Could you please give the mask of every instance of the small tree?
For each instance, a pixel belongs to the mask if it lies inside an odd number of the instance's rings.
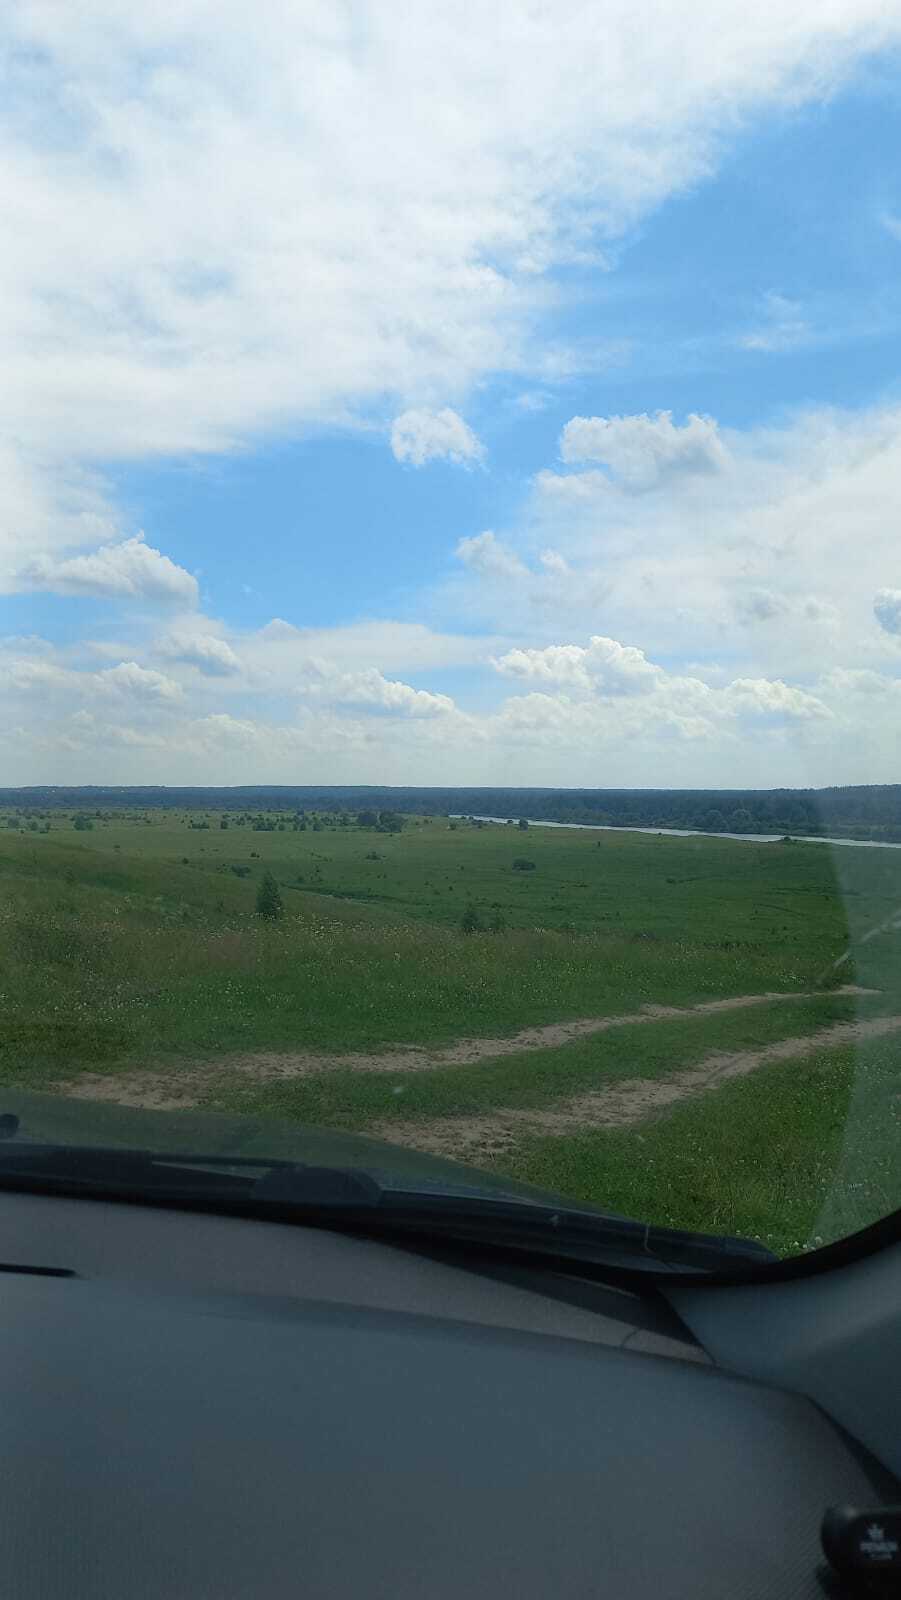
[[[529,826],[528,820],[524,818],[520,818],[518,824],[519,829],[523,831],[528,830]]]
[[[496,934],[504,932],[506,928],[506,922],[500,909],[496,909],[489,923],[489,931]]]
[[[282,898],[276,881],[271,872],[266,871],[260,883],[257,894],[256,907],[257,914],[269,920],[276,920],[283,915],[284,909]]]
[[[469,934],[484,930],[484,924],[475,906],[469,905],[466,909],[461,919],[460,927],[463,932]]]

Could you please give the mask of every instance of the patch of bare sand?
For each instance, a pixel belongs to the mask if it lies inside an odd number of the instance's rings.
[[[502,1153],[525,1134],[564,1136],[592,1129],[628,1126],[707,1090],[720,1082],[748,1075],[764,1065],[789,1059],[802,1059],[820,1049],[852,1045],[901,1030],[901,1015],[835,1024],[810,1036],[787,1038],[754,1051],[710,1053],[695,1067],[678,1071],[665,1078],[626,1081],[555,1102],[539,1109],[503,1108],[480,1116],[435,1118],[404,1122],[386,1119],[367,1129],[369,1135],[438,1155],[471,1161]]]
[[[375,1053],[253,1053],[165,1068],[151,1068],[118,1074],[85,1074],[53,1085],[55,1091],[72,1097],[161,1110],[180,1109],[198,1105],[211,1082],[225,1073],[238,1073],[260,1081],[304,1078],[339,1070],[358,1073],[379,1072],[393,1074],[426,1071],[449,1065],[468,1065],[531,1051],[550,1049],[615,1028],[719,1013],[779,1002],[815,998],[808,992],[771,993],[722,998],[688,1007],[648,1004],[632,1013],[580,1019],[525,1029],[511,1036],[463,1039],[449,1046],[428,1049],[410,1044]],[[878,991],[847,985],[828,992],[844,996],[872,995]]]

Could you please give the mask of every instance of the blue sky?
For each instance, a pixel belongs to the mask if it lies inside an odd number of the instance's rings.
[[[0,736],[7,782],[508,782],[707,785],[893,781],[898,775],[901,680],[901,28],[865,0],[802,5],[789,31],[777,6],[653,6],[655,27],[638,27],[625,4],[499,5],[492,18],[435,1],[401,24],[378,5],[261,4],[252,27],[239,4],[162,4],[146,19],[114,0],[88,0],[80,17],[23,0],[5,21],[4,204],[14,245],[0,278],[8,388],[0,412]]]

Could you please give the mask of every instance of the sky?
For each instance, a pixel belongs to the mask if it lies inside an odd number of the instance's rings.
[[[739,788],[899,781],[901,770],[901,10],[895,0],[643,0],[255,0],[158,0],[146,9],[115,0],[9,0],[0,17],[0,364],[0,781],[6,784],[402,783]]]

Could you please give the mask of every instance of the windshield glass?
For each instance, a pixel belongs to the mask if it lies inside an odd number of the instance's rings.
[[[773,6],[577,3],[208,5],[22,4],[1,20],[4,400],[0,612],[0,992],[0,1177],[21,1175],[27,1145],[250,1156],[376,1172],[384,1183],[547,1198],[665,1228],[745,1240],[790,1257],[851,1234],[901,1206],[899,1055],[901,1048],[901,413],[896,386],[901,350],[901,23],[882,4]]]

